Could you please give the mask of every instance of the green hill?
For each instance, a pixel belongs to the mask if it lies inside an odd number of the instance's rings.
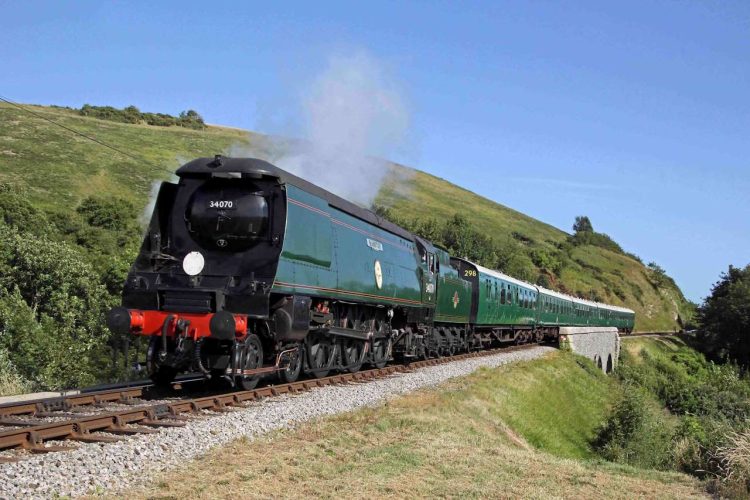
[[[238,129],[210,126],[201,130],[178,127],[164,127],[107,121],[80,115],[76,110],[55,107],[27,106],[38,114],[92,136],[144,160],[135,161],[16,108],[2,103],[0,107],[0,181],[22,189],[29,202],[55,220],[65,219],[89,196],[121,198],[140,210],[145,206],[154,181],[168,178],[181,162],[200,156],[209,156],[227,151],[235,144],[256,151],[258,156],[273,159],[277,149],[267,137]],[[655,274],[632,256],[597,245],[583,243],[571,244],[567,233],[424,172],[393,164],[400,185],[387,181],[376,201],[377,205],[388,207],[397,220],[414,223],[431,218],[449,218],[458,212],[465,214],[475,229],[491,237],[507,253],[514,253],[521,261],[516,268],[523,278],[544,283],[555,289],[633,308],[637,314],[636,329],[643,330],[679,328],[678,319],[685,321],[690,315],[690,307],[677,286],[669,279]],[[140,236],[133,230],[134,240]]]

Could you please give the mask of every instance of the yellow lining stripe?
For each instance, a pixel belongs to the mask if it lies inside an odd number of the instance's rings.
[[[273,286],[277,286],[292,288],[302,288],[318,290],[336,293],[340,293],[369,298],[375,298],[388,301],[392,301],[422,306],[422,302],[405,299],[377,295],[343,289],[320,287],[316,286],[288,283],[277,281],[275,281]]]

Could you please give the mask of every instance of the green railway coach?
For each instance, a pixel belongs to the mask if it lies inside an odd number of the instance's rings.
[[[469,319],[474,326],[475,336],[483,343],[494,341],[514,341],[519,342],[529,340],[536,325],[538,290],[535,286],[499,272],[481,266],[465,259],[452,258],[452,261],[463,279],[470,281],[472,286],[472,306]]]
[[[538,316],[538,327],[542,329],[550,329],[562,326],[606,326],[617,327],[619,331],[629,332],[633,330],[635,313],[631,309],[594,302],[570,296],[541,287],[537,287],[539,291]]]
[[[539,302],[537,306],[538,312],[538,325],[543,328],[550,328],[557,327],[561,325],[571,325],[574,321],[574,314],[573,297],[540,287],[537,287],[539,292]]]

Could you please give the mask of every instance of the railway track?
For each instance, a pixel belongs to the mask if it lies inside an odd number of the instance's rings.
[[[71,442],[98,443],[116,442],[130,435],[158,432],[159,428],[185,426],[188,420],[205,412],[221,413],[244,407],[263,398],[302,392],[329,385],[363,382],[425,367],[462,360],[535,347],[538,344],[527,344],[425,360],[321,378],[267,386],[247,391],[234,391],[198,397],[182,397],[152,401],[146,400],[149,385],[121,388],[33,401],[10,403],[0,406],[0,451],[19,450],[34,453],[49,453],[75,449]],[[0,456],[0,462],[11,462],[19,460],[21,455]]]
[[[654,331],[652,332],[635,332],[628,334],[620,334],[620,338],[642,337],[647,336],[671,336],[679,334],[673,331]]]

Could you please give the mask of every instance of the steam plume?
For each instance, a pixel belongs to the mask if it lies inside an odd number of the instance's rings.
[[[363,51],[348,55],[331,57],[324,71],[316,77],[302,97],[300,114],[304,121],[302,128],[304,137],[302,143],[291,147],[288,141],[270,149],[277,152],[270,160],[280,167],[363,206],[370,206],[390,171],[389,164],[380,158],[386,158],[405,145],[410,122],[407,108],[394,80],[377,60]],[[230,156],[243,152],[241,148],[234,147],[229,150]]]

